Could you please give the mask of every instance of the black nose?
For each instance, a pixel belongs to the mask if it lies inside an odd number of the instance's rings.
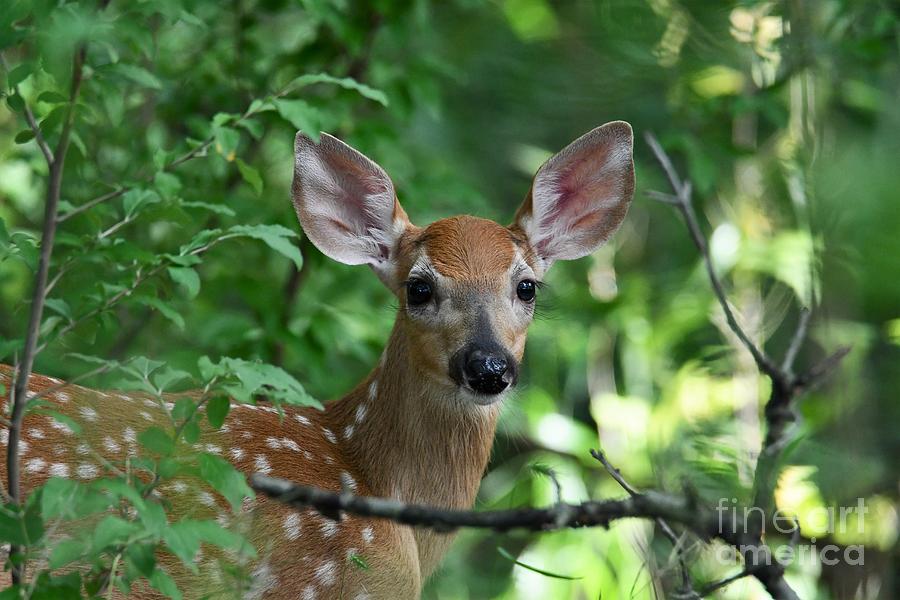
[[[505,390],[509,383],[510,377],[507,376],[509,369],[509,364],[505,356],[498,353],[477,349],[468,353],[465,359],[463,372],[467,383],[476,392],[484,394],[497,394]]]

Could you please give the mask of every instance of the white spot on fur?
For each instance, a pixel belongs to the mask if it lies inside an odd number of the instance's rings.
[[[68,451],[68,449],[64,446],[60,444],[54,446],[53,450],[53,454],[56,456],[60,456],[65,455]]]
[[[370,595],[364,590],[360,590],[355,595],[353,600],[370,600]]]
[[[303,590],[302,600],[316,600],[317,595],[316,590],[313,586],[308,586]]]
[[[278,581],[271,568],[268,561],[263,561],[251,572],[251,586],[244,596],[244,600],[259,600],[266,597],[266,593],[276,586]]]
[[[156,409],[154,408],[158,408],[158,406],[156,402],[152,400],[148,399],[145,399],[142,401],[145,407]]]
[[[253,434],[249,431],[244,431],[243,433],[242,431],[241,437],[244,439],[249,439],[253,437]]]
[[[222,449],[220,446],[213,444],[206,444],[202,447],[206,452],[211,454],[222,455]]]
[[[366,404],[361,403],[357,406],[355,414],[355,420],[357,424],[361,424],[366,416],[368,408]]]
[[[334,444],[338,443],[337,442],[337,439],[333,432],[329,429],[324,427],[323,426],[322,431],[326,439],[330,442]]]
[[[281,441],[277,438],[273,437],[267,437],[265,441],[266,445],[270,448],[275,449],[281,449],[282,445]]]
[[[319,527],[321,533],[323,537],[328,538],[332,537],[338,532],[339,526],[337,522],[327,518],[322,517]]]
[[[63,463],[54,463],[50,465],[48,472],[50,476],[66,478],[69,477],[70,469],[68,465]]]
[[[51,419],[50,422],[51,427],[67,435],[71,435],[74,433],[72,429],[67,424],[62,422],[55,419]]]
[[[377,379],[373,379],[368,389],[368,397],[370,401],[374,401],[376,399],[378,390],[378,383]]]
[[[284,437],[280,441],[283,448],[289,449],[295,452],[300,452],[301,448],[297,442],[289,438]]]
[[[37,473],[41,471],[46,467],[47,463],[44,459],[37,457],[29,459],[24,465],[26,473]]]
[[[347,488],[354,492],[357,491],[357,483],[348,471],[343,471],[340,476],[342,486]]]
[[[141,417],[148,421],[153,421],[153,418],[150,413],[149,413],[145,411],[141,411],[140,414]]]
[[[0,430],[0,442],[4,445],[8,444],[9,435],[9,431],[6,429],[2,429],[4,430]]]
[[[19,451],[19,455],[21,456],[23,455],[29,450],[30,446],[26,440],[20,438],[18,446]]]
[[[178,493],[184,493],[188,487],[186,483],[182,481],[175,481],[170,486],[173,492]]]
[[[325,455],[324,457],[324,461],[325,463],[330,465],[335,463],[334,458],[329,455]]]
[[[60,391],[55,394],[56,401],[60,403],[65,403],[70,402],[71,398],[67,393]]]
[[[213,495],[209,492],[205,491],[200,491],[197,496],[199,501],[203,504],[209,507],[216,507],[217,503]]]
[[[254,469],[258,472],[265,474],[271,474],[272,468],[266,456],[264,455],[257,455],[254,460]]]
[[[301,521],[300,515],[294,512],[290,512],[285,518],[283,523],[283,527],[286,538],[292,541],[297,539],[300,537],[301,529],[300,527]]]
[[[45,433],[40,429],[35,428],[29,430],[27,434],[31,438],[39,440],[41,439],[45,439]]]
[[[80,443],[75,449],[77,454],[83,455],[87,455],[91,453],[91,449],[89,445],[85,443]]]
[[[351,423],[351,425],[346,426],[343,432],[343,436],[345,440],[351,438],[354,432],[354,427]]]
[[[337,576],[337,566],[335,561],[328,560],[324,562],[317,567],[314,571],[316,579],[324,586],[330,586],[334,584]]]
[[[371,526],[367,526],[363,528],[361,533],[363,541],[367,544],[371,543],[374,539],[374,531]]]
[[[103,445],[106,451],[112,453],[118,453],[121,451],[121,447],[111,436],[106,436],[103,441]]]
[[[307,426],[311,424],[310,420],[306,417],[302,415],[298,414],[294,415],[295,420],[299,422],[302,426],[303,425]]]
[[[312,455],[309,451],[303,450],[302,449],[302,453],[305,459],[308,460],[312,460],[313,456]]]
[[[235,460],[240,460],[244,458],[245,454],[244,449],[237,447],[231,447],[228,452],[231,457]]]
[[[130,427],[126,427],[123,431],[122,436],[123,439],[126,444],[131,445],[136,444],[136,433],[134,429]]]
[[[86,479],[90,479],[99,476],[99,469],[96,465],[89,463],[83,463],[78,466],[76,470],[76,474],[79,478]]]

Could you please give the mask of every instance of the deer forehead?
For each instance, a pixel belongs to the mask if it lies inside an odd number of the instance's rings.
[[[411,244],[411,250],[420,249],[428,258],[430,263],[439,274],[456,281],[469,283],[478,282],[504,281],[508,278],[510,269],[522,254],[521,243],[510,230],[490,220],[469,216],[458,216],[437,221],[420,231]]]

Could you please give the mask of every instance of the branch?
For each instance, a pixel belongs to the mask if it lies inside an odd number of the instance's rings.
[[[682,546],[679,538],[667,521],[661,518],[656,518],[655,521],[663,533],[672,544],[678,560],[682,581],[678,593],[680,598],[694,598],[698,597],[692,582]],[[590,454],[601,463],[613,479],[632,497],[641,494],[623,478],[620,470],[612,465],[601,450],[591,450]]]
[[[35,141],[45,158],[48,165],[54,163],[54,155],[49,145],[46,141],[41,130],[29,105],[23,101],[23,110],[26,121],[34,136]],[[10,72],[8,66],[1,52],[0,54],[0,65],[6,72]],[[12,89],[15,94],[22,98],[17,84]]]
[[[588,501],[577,505],[561,503],[545,508],[530,508],[490,511],[471,511],[447,509],[415,504],[408,504],[391,499],[355,496],[347,490],[338,494],[310,486],[298,485],[286,480],[255,473],[248,478],[252,488],[278,501],[299,509],[312,508],[328,518],[339,520],[344,512],[363,517],[379,518],[406,525],[429,528],[437,532],[446,533],[463,527],[489,529],[500,532],[516,529],[543,531],[599,526],[606,527],[615,521],[626,518],[641,518],[662,519],[685,526],[705,539],[718,538],[734,546],[750,563],[754,575],[776,600],[797,600],[796,594],[784,583],[782,566],[775,560],[770,548],[748,529],[746,522],[740,519],[724,519],[714,511],[697,506],[693,500],[655,492],[638,493],[622,500]]]
[[[675,192],[675,196],[666,201],[676,206],[683,215],[690,235],[701,255],[714,292],[722,308],[730,328],[751,354],[760,370],[771,378],[774,385],[786,385],[782,372],[763,350],[757,346],[739,324],[728,301],[722,284],[715,271],[709,251],[708,244],[699,224],[691,202],[692,186],[690,182],[681,180],[668,156],[652,133],[646,132],[645,139],[653,153],[665,172],[670,184]],[[651,196],[659,199],[660,193],[656,192]]]
[[[27,400],[28,383],[37,351],[37,343],[47,292],[48,275],[56,232],[58,211],[65,160],[73,127],[76,102],[81,88],[86,47],[82,44],[76,49],[73,59],[72,80],[68,108],[55,152],[44,154],[48,161],[49,179],[46,195],[39,262],[35,280],[22,358],[18,364],[11,396],[12,411],[10,421],[7,455],[8,493],[12,501],[17,503],[21,501],[19,458],[19,444]],[[10,549],[10,558],[13,565],[11,581],[15,584],[21,583],[25,566],[12,559],[21,557],[21,549],[13,544]]]

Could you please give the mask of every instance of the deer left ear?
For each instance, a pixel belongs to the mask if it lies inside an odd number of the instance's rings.
[[[615,121],[596,128],[577,139],[542,165],[535,176],[531,192],[515,215],[514,226],[523,232],[544,271],[556,260],[571,260],[585,256],[607,241],[619,227],[624,219],[634,192],[633,135],[631,126],[627,122]]]

